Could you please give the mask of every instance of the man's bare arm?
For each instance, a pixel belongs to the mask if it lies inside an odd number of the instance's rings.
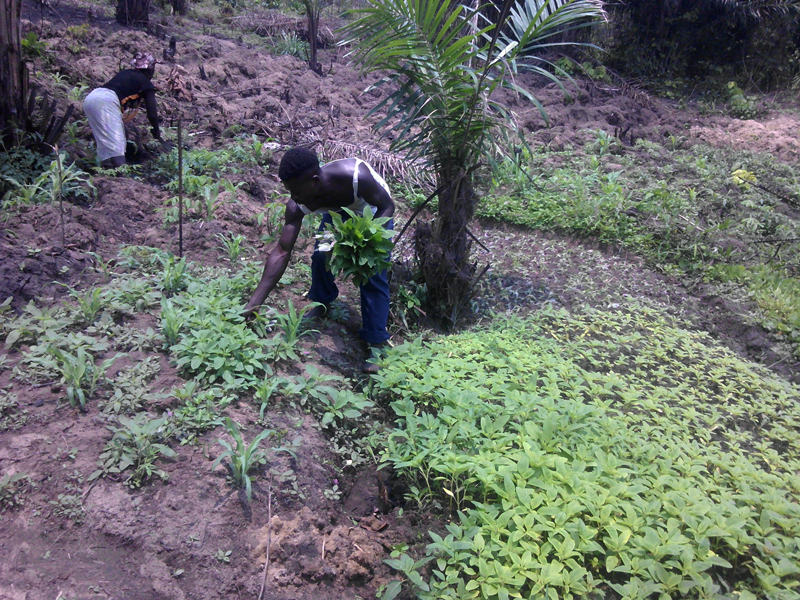
[[[159,127],[159,120],[157,111],[156,94],[155,90],[147,90],[144,94],[145,106],[148,119],[151,125],[151,133],[155,139],[161,139],[161,135]]]
[[[247,318],[261,305],[280,280],[288,265],[295,244],[301,230],[303,215],[302,211],[294,201],[290,200],[287,205],[285,215],[285,222],[282,228],[278,242],[265,261],[265,267],[260,281],[250,300],[243,311],[243,315]]]
[[[372,176],[368,168],[364,165],[359,165],[359,185],[358,190],[361,197],[371,205],[377,208],[374,218],[385,217],[392,217],[395,209],[395,205],[390,195]]]

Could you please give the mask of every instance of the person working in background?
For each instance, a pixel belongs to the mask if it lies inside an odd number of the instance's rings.
[[[115,168],[126,164],[125,152],[126,144],[123,115],[126,110],[134,110],[125,117],[125,122],[133,118],[141,102],[144,102],[153,137],[161,142],[156,100],[156,87],[151,83],[157,61],[150,53],[137,52],[131,62],[133,68],[120,71],[107,83],[91,92],[84,102],[83,107],[96,142],[98,155],[102,166]]]
[[[313,213],[323,214],[320,232],[331,222],[330,211],[341,212],[344,207],[361,214],[366,206],[371,206],[375,218],[394,216],[395,206],[386,183],[372,167],[362,160],[353,158],[334,161],[320,166],[316,153],[300,147],[288,150],[282,158],[279,168],[279,177],[290,195],[285,212],[285,220],[277,244],[267,257],[262,277],[253,295],[244,310],[244,316],[249,318],[264,301],[277,284],[287,267],[302,225],[303,216]],[[381,347],[390,337],[386,328],[389,312],[389,287],[386,270],[370,278],[360,289],[361,295],[362,328],[358,334],[372,350]],[[338,293],[333,274],[326,269],[326,255],[316,247],[312,257],[312,282],[308,295],[309,299],[320,304],[309,311],[308,316],[320,318],[325,316]],[[362,366],[365,372],[377,372],[377,365],[367,362]],[[393,227],[390,220],[387,227]],[[342,213],[343,220],[348,214]]]

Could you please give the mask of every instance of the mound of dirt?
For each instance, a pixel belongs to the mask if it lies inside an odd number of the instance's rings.
[[[690,135],[695,139],[719,147],[734,146],[747,148],[750,152],[767,152],[783,162],[796,162],[800,157],[800,141],[798,134],[800,123],[796,115],[775,113],[760,121],[752,120],[742,120],[719,117],[712,117],[690,128]]]

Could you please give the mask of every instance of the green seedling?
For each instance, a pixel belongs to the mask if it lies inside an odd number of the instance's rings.
[[[230,418],[226,416],[224,425],[227,432],[234,441],[235,447],[226,441],[219,439],[218,443],[226,449],[213,463],[212,469],[220,464],[224,465],[235,487],[244,489],[248,500],[252,498],[252,485],[250,473],[257,465],[265,463],[268,451],[259,448],[260,443],[272,435],[273,431],[265,429],[254,438],[249,444],[245,443],[237,426]]]
[[[303,319],[306,313],[313,308],[320,305],[317,303],[311,303],[298,311],[291,300],[287,300],[287,314],[276,313],[275,316],[277,322],[283,331],[285,343],[290,346],[294,346],[301,337],[315,332],[315,330],[308,330],[304,329],[304,323]]]
[[[167,415],[153,419],[148,413],[142,412],[131,418],[119,416],[119,427],[108,427],[114,434],[101,455],[97,470],[90,475],[90,480],[111,474],[119,474],[129,469],[133,471],[127,479],[126,484],[133,488],[138,488],[153,475],[165,480],[169,477],[163,470],[156,468],[155,463],[159,457],[173,458],[177,454],[163,442],[169,437]]]
[[[28,475],[24,473],[5,473],[0,480],[0,512],[15,508],[21,506],[23,502],[23,495],[25,486],[31,486],[31,481]]]
[[[69,90],[68,95],[68,99],[72,102],[81,102],[85,97],[86,93],[89,88],[86,84],[79,84]]]
[[[234,396],[227,395],[221,388],[211,388],[199,391],[197,381],[190,381],[180,388],[174,389],[171,393],[179,400],[180,406],[173,410],[170,421],[170,426],[174,436],[183,445],[195,443],[199,435],[222,424],[221,410],[235,400]]]
[[[87,396],[92,398],[102,377],[115,360],[125,355],[119,353],[96,366],[94,356],[82,347],[78,347],[75,355],[66,351],[52,346],[49,351],[56,360],[58,369],[62,376],[62,383],[66,386],[67,396],[71,406],[79,405],[81,411],[85,412]]]
[[[259,230],[263,231],[261,238],[262,242],[269,243],[275,240],[281,228],[285,206],[282,202],[270,202],[265,205],[264,212],[258,214],[256,218]]]
[[[211,315],[205,326],[198,324],[193,330],[186,326],[187,333],[172,348],[178,368],[186,371],[209,383],[222,381],[231,386],[242,388],[255,387],[263,376],[268,361],[271,357],[268,353],[270,343],[261,339],[242,322],[234,323],[223,319],[216,315]]]
[[[186,257],[182,257],[179,261],[171,253],[165,257],[158,256],[164,269],[161,276],[161,285],[164,292],[171,295],[179,292],[185,289],[188,284],[188,274],[186,261]]]
[[[323,496],[327,499],[333,501],[339,501],[341,498],[342,492],[339,488],[338,484],[333,484],[332,488],[323,490]]]
[[[302,39],[294,32],[281,31],[279,36],[274,37],[272,42],[275,54],[280,55],[290,55],[307,61],[309,50],[308,42]]]
[[[44,179],[38,180],[30,184],[25,184],[10,176],[4,176],[3,179],[12,185],[13,189],[6,192],[2,199],[2,207],[6,212],[19,207],[28,206],[37,203],[39,199],[45,195]]]
[[[13,300],[13,296],[8,296],[0,305],[0,318],[4,318],[4,314],[10,311],[11,307],[11,303]]]
[[[47,50],[47,46],[34,31],[30,31],[25,36],[21,38],[21,47],[24,55],[28,58],[36,58],[43,57]]]
[[[170,299],[162,298],[161,307],[162,305],[161,318],[162,333],[168,347],[176,345],[179,341],[184,322],[180,315],[178,308],[177,309]]]
[[[204,216],[207,221],[213,220],[214,216],[219,205],[218,202],[220,183],[219,181],[211,185],[205,185],[200,189],[201,205],[204,210]]]
[[[220,562],[226,564],[230,564],[230,557],[233,551],[229,550],[226,551],[221,549],[216,552],[215,558]]]
[[[357,419],[361,417],[363,410],[373,406],[374,404],[366,399],[363,395],[354,393],[348,390],[335,390],[331,389],[328,396],[321,396],[320,401],[322,405],[321,410],[324,411],[320,424],[323,427],[328,427],[335,424],[336,420],[341,421],[345,419]]]
[[[614,136],[609,134],[604,130],[597,130],[595,133],[595,140],[592,146],[593,150],[596,152],[598,157],[602,157],[611,152],[617,147],[619,146],[619,142]]]
[[[274,376],[268,371],[268,377],[256,388],[253,399],[260,403],[260,418],[263,419],[266,410],[272,397],[281,387],[286,381],[286,379],[282,377]]]
[[[95,320],[97,316],[104,306],[103,293],[101,288],[97,287],[83,294],[73,289],[69,288],[70,295],[75,299],[82,317],[85,324],[92,324]]]
[[[242,245],[247,239],[241,235],[234,235],[226,236],[220,233],[216,235],[222,242],[220,248],[226,252],[231,263],[234,264],[238,261],[244,249]]]
[[[335,375],[323,375],[318,368],[309,362],[305,367],[307,378],[301,375],[288,378],[281,381],[280,393],[292,402],[293,407],[295,398],[300,405],[304,407],[317,401],[321,403],[327,403],[331,393],[337,391],[331,385],[324,385],[329,382],[340,382],[344,381],[342,377]]]
[[[220,181],[225,191],[230,194],[231,201],[235,202],[237,198],[237,192],[244,184],[244,182],[240,182],[235,184],[223,177]]]

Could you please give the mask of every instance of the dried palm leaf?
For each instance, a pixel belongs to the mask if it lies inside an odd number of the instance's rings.
[[[391,152],[358,144],[336,140],[327,140],[322,143],[325,156],[331,159],[338,159],[356,156],[367,161],[381,173],[420,187],[430,187],[433,182],[432,176],[421,160],[407,160]]]
[[[658,99],[652,96],[643,89],[639,85],[624,78],[607,68],[606,71],[613,84],[617,86],[621,94],[632,99],[643,107],[652,108],[658,106],[663,108],[663,103]]]

